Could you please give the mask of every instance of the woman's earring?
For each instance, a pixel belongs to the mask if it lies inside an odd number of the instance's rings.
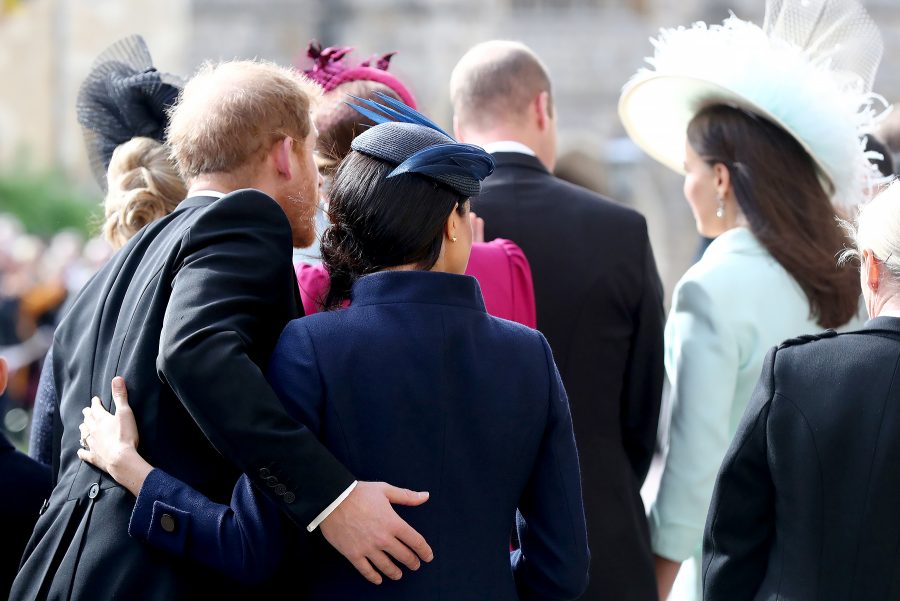
[[[723,219],[725,215],[725,205],[723,197],[720,194],[717,198],[718,206],[716,212],[716,218]]]
[[[456,236],[452,236],[451,238],[451,242],[457,242],[457,238]]]

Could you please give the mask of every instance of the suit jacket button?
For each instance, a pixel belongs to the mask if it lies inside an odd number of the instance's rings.
[[[271,474],[270,470],[267,468],[262,468],[259,470],[259,474],[262,479],[267,479]]]
[[[274,487],[274,491],[276,494],[280,496],[285,494],[287,489],[286,490],[286,486],[282,484],[278,484],[278,485]]]
[[[290,492],[286,492],[283,496],[283,501],[288,504],[292,504],[295,500],[295,496],[294,493]]]
[[[95,482],[90,488],[88,494],[89,498],[93,499],[97,497],[99,493],[100,489],[99,485]]]
[[[175,531],[176,525],[175,521],[172,515],[168,514],[163,514],[160,520],[160,524],[162,528],[165,532],[172,533]]]
[[[268,487],[275,487],[278,483],[278,479],[274,476],[270,476],[265,479]]]

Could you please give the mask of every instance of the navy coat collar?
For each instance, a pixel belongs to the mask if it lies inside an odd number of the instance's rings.
[[[486,313],[485,307],[480,287],[476,279],[469,276],[427,271],[414,270],[410,271],[384,271],[364,276],[352,286],[352,306],[403,303],[433,304],[462,307]]]

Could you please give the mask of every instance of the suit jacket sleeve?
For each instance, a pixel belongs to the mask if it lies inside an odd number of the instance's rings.
[[[214,447],[280,505],[296,523],[304,527],[351,485],[355,478],[322,446],[311,432],[290,417],[258,367],[266,364],[277,337],[289,319],[297,316],[297,285],[291,262],[291,233],[285,214],[273,200],[257,191],[243,191],[229,195],[210,206],[184,235],[161,334],[157,368]]]
[[[761,376],[720,471],[709,512],[705,534],[703,563],[704,599],[711,601],[737,601],[753,599],[766,573],[773,534],[775,509],[774,486],[767,458],[767,425],[775,389],[774,380],[775,348],[767,356]]]
[[[708,285],[687,275],[676,289],[672,312],[666,332],[667,368],[672,386],[672,414],[669,449],[658,495],[650,513],[651,546],[656,554],[673,561],[683,561],[700,551],[705,521],[717,474],[731,439],[730,419],[739,365],[738,344],[726,316],[727,308],[717,307]]]
[[[543,440],[530,478],[519,504],[517,530],[521,548],[510,555],[519,595],[521,600],[572,599],[579,597],[587,586],[590,559],[582,498],[579,465],[568,400],[548,344],[541,336],[547,362],[549,378],[549,409]]]
[[[646,223],[642,221],[642,233],[644,240],[644,250],[642,262],[642,285],[641,298],[635,314],[635,324],[621,402],[621,416],[624,447],[639,485],[643,483],[649,470],[656,445],[664,374],[664,328],[663,289],[646,229]]]
[[[259,492],[246,476],[241,477],[234,489],[230,505],[217,504],[183,482],[159,469],[154,469],[147,477],[138,495],[129,525],[129,535],[166,552],[204,564],[242,582],[255,583],[264,581],[274,573],[283,555],[285,536],[290,531],[285,529],[278,505]]]

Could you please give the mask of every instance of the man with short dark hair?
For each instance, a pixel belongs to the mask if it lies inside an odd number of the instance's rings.
[[[152,526],[167,540],[169,554],[147,546],[127,534],[136,498],[107,474],[81,461],[75,453],[91,441],[79,436],[82,412],[96,394],[111,411],[110,381],[122,375],[131,389],[142,454],[159,467],[219,503],[227,503],[242,471],[293,522],[309,531],[318,530],[372,582],[401,577],[393,558],[413,570],[433,556],[426,542],[394,512],[390,503],[421,504],[428,495],[373,482],[357,482],[308,429],[291,419],[262,373],[285,324],[303,314],[292,263],[292,247],[310,244],[320,183],[313,156],[317,135],[308,113],[319,88],[291,70],[252,60],[205,66],[187,85],[171,118],[169,133],[172,150],[188,186],[188,196],[173,213],[150,224],[133,237],[85,287],[58,328],[54,339],[53,370],[59,403],[60,461],[56,486],[36,527],[12,591],[12,599],[227,599],[247,595],[237,583],[207,567],[176,557],[184,548],[190,515],[158,501],[152,506]],[[397,547],[409,555],[386,554]]]
[[[482,195],[473,201],[473,208],[485,221],[486,236],[511,239],[523,249],[533,270],[538,328],[548,338],[569,396],[582,471],[584,499],[592,561],[589,587],[583,599],[657,600],[647,521],[639,492],[650,465],[655,445],[663,376],[663,297],[644,218],[638,213],[552,176],[556,158],[556,118],[549,77],[539,58],[523,44],[494,40],[475,46],[458,62],[451,79],[455,133],[461,141],[477,144],[494,154],[497,169],[485,182]]]

